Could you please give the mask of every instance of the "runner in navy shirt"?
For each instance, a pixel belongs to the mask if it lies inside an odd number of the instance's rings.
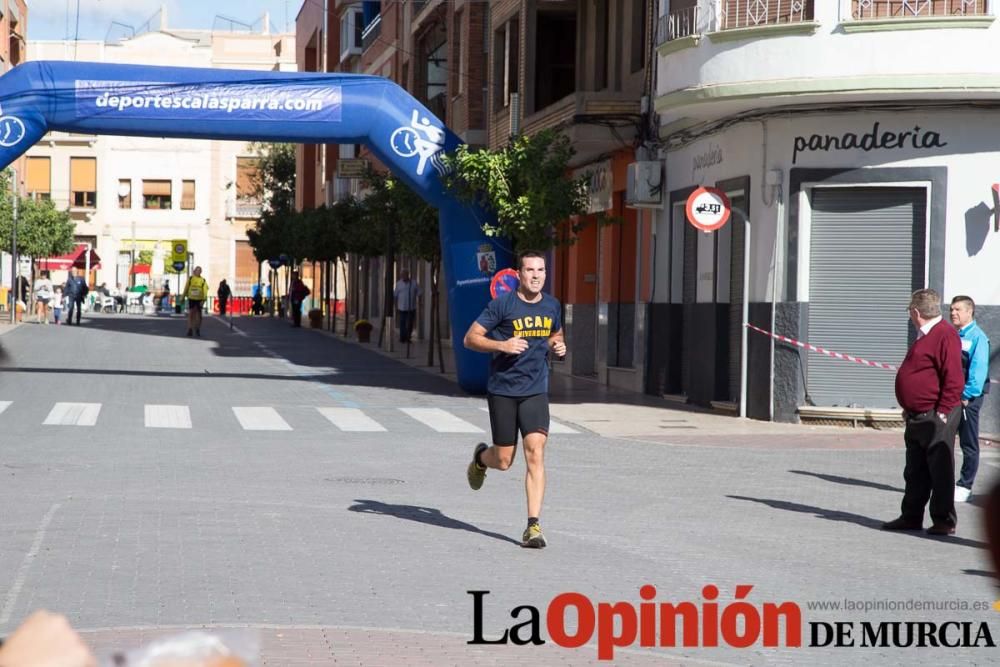
[[[464,345],[472,350],[492,354],[488,396],[493,446],[478,442],[467,470],[468,483],[475,491],[482,487],[488,468],[507,470],[513,463],[519,430],[523,439],[527,469],[526,482],[528,525],[522,536],[522,546],[540,548],[547,546],[539,524],[545,485],[544,450],[549,428],[548,379],[548,355],[550,351],[562,358],[566,353],[560,314],[560,304],[554,297],[541,293],[546,274],[544,257],[536,251],[526,251],[518,257],[519,288],[493,300],[470,327],[464,338]]]

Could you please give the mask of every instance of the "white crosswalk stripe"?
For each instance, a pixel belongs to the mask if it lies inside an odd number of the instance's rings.
[[[149,428],[177,428],[188,429],[192,428],[191,416],[188,406],[175,405],[151,405],[147,404],[145,407],[145,426]]]
[[[244,430],[279,431],[289,431],[293,428],[282,418],[274,408],[268,407],[232,407],[233,412]]]
[[[2,414],[12,403],[12,401],[0,401],[0,414]]]
[[[469,422],[465,421],[442,409],[436,408],[399,408],[402,412],[423,423],[438,432],[447,433],[484,433],[482,429]]]
[[[317,409],[322,415],[342,431],[359,432],[385,432],[386,428],[357,408],[341,408],[323,407]]]
[[[60,402],[55,404],[43,423],[47,425],[63,425],[92,426],[96,425],[101,408],[101,403],[78,403]]]
[[[550,419],[550,423],[549,434],[580,434],[580,432],[564,424],[554,421]],[[487,412],[489,411],[489,407],[482,407],[481,410]]]

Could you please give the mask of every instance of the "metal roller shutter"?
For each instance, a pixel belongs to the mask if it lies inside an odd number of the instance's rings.
[[[815,188],[812,193],[812,210],[810,240],[808,341],[815,345],[874,361],[896,364],[902,361],[908,347],[909,327],[906,310],[911,292],[923,286],[926,213],[926,190],[919,188]],[[896,407],[893,372],[808,352],[807,390],[816,405],[885,408]]]

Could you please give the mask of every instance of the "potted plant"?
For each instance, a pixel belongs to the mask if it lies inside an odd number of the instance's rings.
[[[360,319],[355,323],[354,327],[358,337],[359,342],[365,343],[370,342],[370,336],[373,326],[370,322],[364,319]]]
[[[322,323],[323,315],[321,309],[313,308],[307,313],[311,328],[322,328]]]

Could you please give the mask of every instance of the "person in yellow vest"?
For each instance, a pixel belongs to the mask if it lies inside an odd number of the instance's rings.
[[[196,335],[200,337],[200,328],[202,320],[202,310],[204,302],[208,294],[208,282],[201,276],[202,268],[198,266],[194,268],[193,274],[186,283],[183,295],[188,301],[188,325],[187,336]]]

